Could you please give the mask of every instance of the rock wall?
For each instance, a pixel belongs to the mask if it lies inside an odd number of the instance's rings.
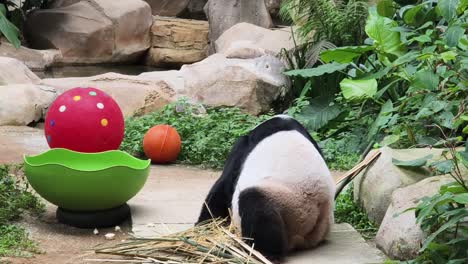
[[[411,160],[423,157],[432,153],[435,157],[439,157],[443,150],[441,149],[413,149],[397,150],[386,147],[381,149],[381,155],[365,172],[358,175],[354,181],[354,197],[363,207],[368,214],[370,220],[374,221],[378,226],[381,223],[391,202],[392,193],[398,188],[404,187],[418,182],[430,176],[432,172],[423,168],[407,169],[393,165],[392,159],[407,160]]]
[[[454,181],[450,176],[437,176],[428,178],[407,187],[397,189],[393,192],[390,205],[386,213],[378,232],[375,240],[378,247],[385,252],[386,255],[393,259],[406,260],[412,259],[416,257],[424,239],[425,235],[416,222],[415,212],[411,211],[403,212],[416,206],[420,199],[429,196],[435,195],[441,186]]]
[[[214,54],[200,62],[188,65],[184,65],[179,71],[142,73],[140,77],[144,79],[159,80],[163,80],[170,85],[176,93],[176,97],[183,97],[187,98],[191,101],[214,107],[238,107],[245,112],[255,115],[261,114],[271,110],[272,103],[278,99],[281,95],[289,89],[288,79],[282,74],[284,67],[283,63],[276,57],[268,55],[247,59],[240,59],[228,58],[221,54]]]
[[[163,67],[179,67],[185,64],[189,64],[200,61],[207,57],[208,49],[208,23],[203,21],[164,17],[154,17],[154,22],[151,28],[151,47],[148,53],[146,61],[148,65]]]
[[[36,84],[40,82],[40,79],[25,65],[20,61],[14,58],[6,57],[0,57],[0,85],[17,84]]]
[[[210,27],[209,33],[210,45],[210,54],[216,52],[214,42],[227,30],[239,22],[245,22],[266,28],[270,28],[274,25],[268,11],[264,0],[225,0],[221,1],[217,0],[209,0],[204,9],[208,19]]]
[[[151,6],[152,12],[153,15],[166,16],[173,17],[177,16],[183,12],[187,7],[190,1],[191,0],[143,0],[146,2]]]
[[[0,39],[0,56],[14,58],[20,61],[26,65],[29,69],[34,70],[43,70],[53,65],[57,61],[61,59],[61,53],[57,50],[36,50],[27,48],[22,46],[18,49],[17,49],[9,43]]]
[[[149,32],[152,22],[151,8],[147,3],[141,0],[114,1],[110,0],[90,0],[88,1],[76,1],[57,3],[56,8],[33,11],[28,17],[25,27],[25,34],[32,47],[38,49],[57,49],[61,51],[63,57],[61,62],[68,64],[89,64],[136,61],[150,46]]]
[[[106,74],[89,77],[65,78],[44,79],[40,84],[55,88],[58,94],[75,87],[95,87],[105,92],[114,98],[119,105],[125,117],[143,115],[157,110],[174,100],[175,93],[167,83],[161,80],[147,80],[134,76],[125,75],[114,73],[108,73]]]
[[[248,23],[238,23],[224,32],[215,42],[216,51],[232,58],[252,58],[268,54],[276,56],[280,53],[283,48],[287,50],[294,48],[294,43],[292,37],[292,33],[289,28],[267,29]]]
[[[0,126],[5,125],[27,125],[34,121],[38,121],[43,118],[49,106],[56,97],[56,91],[52,88],[38,84],[42,81],[19,60],[12,58],[4,57],[0,57]]]

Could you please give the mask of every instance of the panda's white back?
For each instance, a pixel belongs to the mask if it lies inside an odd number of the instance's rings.
[[[241,170],[234,192],[232,201],[233,219],[236,225],[240,225],[240,219],[238,209],[238,201],[240,192],[250,187],[260,186],[263,180],[268,179],[283,183],[289,186],[297,185],[302,186],[306,189],[317,181],[324,182],[331,192],[334,192],[334,185],[329,170],[320,154],[313,144],[298,131],[292,130],[290,131],[282,131],[275,133],[259,142],[247,157]]]

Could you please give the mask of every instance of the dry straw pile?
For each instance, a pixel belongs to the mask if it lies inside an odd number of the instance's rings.
[[[132,238],[128,241],[115,246],[94,250],[98,254],[105,254],[123,256],[128,263],[156,263],[173,264],[208,263],[231,264],[240,263],[263,264],[272,264],[263,255],[242,241],[242,239],[235,233],[233,226],[226,227],[226,220],[218,219],[192,228],[185,231],[165,236],[153,238]],[[108,259],[100,259],[104,262],[119,262],[124,260]]]

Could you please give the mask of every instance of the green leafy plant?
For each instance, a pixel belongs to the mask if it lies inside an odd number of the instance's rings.
[[[443,153],[444,159],[427,164],[427,160],[431,157],[426,157],[400,165],[398,166],[429,166],[433,170],[435,174],[450,174],[455,181],[442,186],[437,194],[429,197],[425,197],[419,202],[415,208],[411,208],[407,210],[415,210],[417,223],[427,235],[420,250],[420,255],[409,263],[466,263],[468,259],[468,179],[466,173],[466,169],[468,169],[468,143],[465,143],[465,148],[459,151],[455,148],[459,144],[459,140],[447,140],[444,142],[448,150]],[[461,169],[465,166],[465,172]]]
[[[367,1],[361,0],[338,1],[322,0],[287,0],[282,2],[280,12],[283,19],[293,22],[296,27],[291,27],[293,32],[292,37],[295,44],[295,48],[288,50],[282,50],[281,55],[287,64],[289,70],[299,70],[309,68],[317,64],[322,64],[319,55],[328,49],[336,48],[336,45],[354,45],[363,41],[365,36],[364,31],[364,24],[367,14]],[[286,98],[284,105],[290,105],[293,100],[301,96],[310,99],[320,96],[327,96],[331,98],[338,90],[335,89],[337,82],[336,76],[325,76],[319,73],[320,69],[320,65],[316,72],[310,72],[309,76],[295,75],[290,75],[291,85],[291,93]],[[351,22],[353,26],[349,27]]]
[[[256,117],[243,113],[238,108],[208,108],[205,110],[204,106],[191,104],[184,100],[181,100],[166,106],[161,110],[142,117],[127,119],[124,139],[121,146],[121,149],[135,155],[144,155],[142,149],[142,139],[147,130],[153,126],[159,124],[167,124],[172,126],[177,130],[181,137],[182,141],[182,148],[178,161],[185,164],[197,165],[201,165],[208,168],[214,168],[221,169],[230,150],[237,138],[247,133],[258,124],[271,116],[267,115]]]
[[[27,14],[31,11],[38,8],[43,8],[47,5],[48,1],[46,0],[24,0],[20,1],[6,0],[0,0],[0,37],[3,33],[3,35],[14,47],[19,48],[21,44],[20,38],[21,36],[21,30]]]
[[[343,1],[327,0],[287,0],[282,2],[280,10],[281,17],[292,22],[299,27],[299,33],[305,39],[312,39],[316,42],[321,40],[325,40],[338,46],[347,45],[351,45],[362,42],[365,37],[363,30],[364,21],[367,15],[367,1],[359,0],[347,0]]]
[[[317,109],[307,112],[307,108],[297,114],[305,120],[312,120],[311,124],[317,124],[316,120],[321,120],[320,126],[311,127],[326,137],[335,136],[352,131],[363,132],[357,127],[366,128],[363,135],[366,142],[362,144],[362,148],[375,142],[379,145],[389,145],[400,147],[434,145],[442,136],[441,131],[433,126],[443,127],[442,133],[453,136],[467,134],[468,107],[468,66],[468,39],[465,33],[468,15],[466,1],[424,1],[419,4],[403,6],[385,0],[378,3],[377,8],[371,7],[364,31],[369,37],[362,46],[348,46],[322,51],[319,58],[325,63],[313,68],[289,71],[284,74],[291,76],[301,76],[305,78],[312,76],[337,76],[341,93],[326,104],[315,104]],[[324,109],[334,106],[333,111]],[[333,115],[329,113],[341,113]]]
[[[19,170],[22,169],[15,166],[8,166],[2,165],[0,168],[0,256],[24,256],[30,253],[37,253],[37,248],[34,242],[29,240],[25,230],[12,224],[14,222],[19,220],[24,212],[28,211],[33,214],[40,215],[44,210],[44,206],[34,194],[30,191],[28,187],[21,178],[17,178],[14,174],[20,175]]]
[[[27,232],[22,228],[15,225],[0,225],[0,257],[10,256],[21,257],[31,257],[35,253],[41,253],[36,243],[29,239]]]
[[[351,185],[346,189],[340,193],[335,202],[335,210],[334,214],[336,223],[348,223],[352,225],[357,231],[359,231],[364,238],[369,239],[375,237],[377,232],[377,228],[374,223],[369,220],[367,215],[361,207],[354,203],[353,196],[353,186]]]

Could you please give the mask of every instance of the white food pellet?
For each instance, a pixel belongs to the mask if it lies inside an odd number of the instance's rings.
[[[105,233],[105,238],[108,240],[113,240],[115,238],[115,234],[113,233],[107,233],[106,235]]]
[[[93,232],[95,235],[98,235],[99,233],[98,229],[95,228]]]

